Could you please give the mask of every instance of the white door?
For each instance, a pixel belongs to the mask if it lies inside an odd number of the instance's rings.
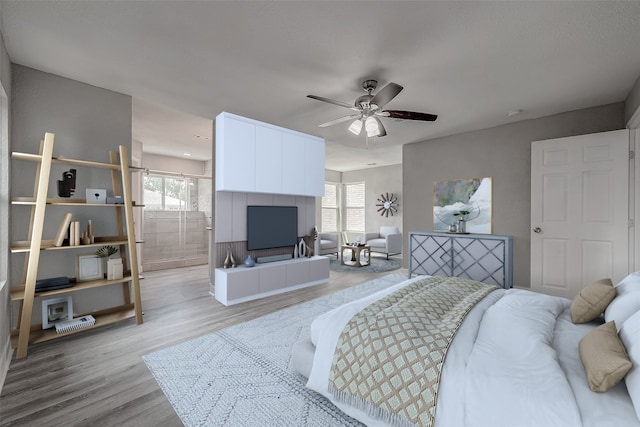
[[[531,290],[548,294],[572,298],[586,285],[601,278],[611,278],[615,284],[628,273],[629,205],[629,132],[625,129],[616,131],[542,141],[532,142],[531,210]]]

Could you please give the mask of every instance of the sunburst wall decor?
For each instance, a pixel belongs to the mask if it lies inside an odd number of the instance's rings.
[[[392,217],[395,214],[393,213],[398,211],[398,199],[393,194],[389,195],[389,193],[381,194],[380,198],[378,198],[376,206],[379,207],[378,212],[383,216],[388,217],[390,213]]]

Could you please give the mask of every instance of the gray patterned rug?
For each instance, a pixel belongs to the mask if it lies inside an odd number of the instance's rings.
[[[357,272],[385,272],[400,269],[401,265],[400,260],[392,259],[387,260],[385,256],[377,256],[371,255],[371,265],[360,267],[345,265],[341,265],[340,260],[334,256],[330,256],[330,271],[348,272],[352,271]],[[366,258],[362,255],[361,262],[366,262]],[[344,257],[347,257],[346,253]]]
[[[143,359],[185,426],[360,426],[358,422],[346,416],[321,396],[305,388],[306,379],[289,369],[291,347],[296,341],[309,337],[309,327],[314,318],[330,309],[405,280],[405,275],[394,273],[389,275],[307,302],[171,347],[146,355]]]

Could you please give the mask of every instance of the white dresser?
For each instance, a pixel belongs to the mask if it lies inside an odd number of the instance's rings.
[[[513,284],[513,261],[512,236],[487,235],[483,234],[459,234],[435,232],[410,232],[409,237],[409,278],[413,275],[453,276],[466,278],[484,283],[496,285],[506,288],[511,288]]]

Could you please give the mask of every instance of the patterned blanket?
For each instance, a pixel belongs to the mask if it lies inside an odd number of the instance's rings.
[[[371,304],[353,317],[341,333],[333,360],[329,384],[329,390],[337,401],[347,403],[364,411],[373,417],[395,426],[432,426],[435,418],[438,388],[441,371],[447,351],[459,326],[474,305],[497,287],[460,278],[442,277],[430,277],[415,282]]]

